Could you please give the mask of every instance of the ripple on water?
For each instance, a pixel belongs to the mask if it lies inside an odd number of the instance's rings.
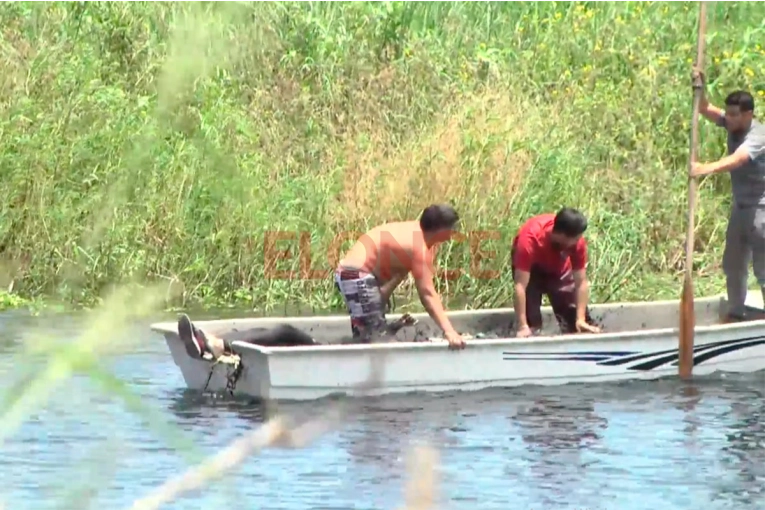
[[[465,394],[409,395],[368,399],[360,416],[302,450],[269,449],[214,485],[180,500],[166,508],[187,509],[231,504],[264,510],[343,509],[392,509],[401,506],[407,455],[413,445],[425,440],[438,447],[441,455],[439,509],[644,509],[755,509],[765,500],[765,408],[763,374],[704,378],[688,386],[672,379],[628,384],[575,385],[555,388],[517,388]],[[0,475],[3,481],[2,500],[10,507],[37,509],[60,507],[61,494],[92,485],[93,508],[121,508],[245,432],[259,426],[273,410],[247,401],[204,396],[184,390],[183,381],[159,337],[149,335],[131,351],[104,362],[159,418],[158,422],[133,412],[127,402],[80,377],[55,390],[47,406],[30,417],[0,450]],[[22,343],[7,339],[0,347],[7,355],[0,360],[6,390],[18,381],[20,370],[11,355]],[[326,402],[279,405],[279,410],[303,420],[320,411]],[[49,334],[70,335],[76,324],[48,328]],[[172,441],[187,440],[192,451],[178,450]],[[0,321],[5,336],[19,330]],[[81,503],[89,493],[72,495]]]

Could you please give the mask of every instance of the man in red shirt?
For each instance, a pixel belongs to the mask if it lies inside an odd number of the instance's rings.
[[[512,267],[515,283],[514,304],[517,322],[517,337],[527,337],[532,335],[532,330],[542,327],[541,306],[543,293],[548,296],[557,319],[564,333],[584,332],[597,333],[601,330],[594,325],[587,307],[589,296],[589,284],[586,276],[587,244],[583,236],[587,226],[587,220],[581,212],[571,208],[563,208],[556,214],[543,214],[531,218],[521,227],[513,242],[512,255]]]

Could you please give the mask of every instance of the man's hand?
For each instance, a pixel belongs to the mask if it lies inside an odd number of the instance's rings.
[[[703,71],[699,68],[693,65],[691,74],[692,82],[692,87],[695,87],[698,82],[703,89],[705,86],[705,75]]]
[[[712,169],[711,165],[698,162],[691,162],[691,168],[689,174],[690,177],[700,177],[712,173]]]
[[[599,327],[592,325],[588,324],[585,320],[577,320],[575,326],[577,332],[580,333],[586,332],[587,333],[600,333],[601,331]]]
[[[465,341],[456,331],[452,331],[445,334],[446,340],[448,341],[450,350],[463,349],[465,346]]]
[[[521,326],[518,330],[516,334],[516,337],[521,338],[526,338],[531,336],[532,332],[531,328],[527,325],[523,326]]]
[[[408,313],[406,313],[401,316],[400,320],[404,326],[411,326],[417,323],[417,320]]]

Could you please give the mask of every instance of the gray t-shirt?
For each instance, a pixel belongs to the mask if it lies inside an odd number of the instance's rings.
[[[765,206],[765,125],[753,119],[749,130],[744,134],[736,136],[728,133],[727,142],[728,155],[732,154],[741,146],[745,147],[750,159],[742,166],[730,171],[731,185],[734,203],[741,207]],[[724,114],[717,124],[721,127],[725,127],[725,119]]]

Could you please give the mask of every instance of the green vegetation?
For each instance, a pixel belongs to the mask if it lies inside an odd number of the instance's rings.
[[[303,304],[319,309],[340,304],[329,279],[273,280],[263,258],[265,233],[280,230],[308,233],[315,269],[328,268],[327,253],[336,233],[359,231],[386,220],[415,218],[430,201],[453,201],[463,217],[466,230],[498,230],[504,239],[483,246],[498,253],[485,267],[503,270],[503,278],[479,281],[467,275],[440,287],[453,301],[466,298],[474,306],[499,306],[510,302],[508,248],[516,228],[527,216],[569,205],[584,209],[591,221],[593,300],[648,299],[679,296],[686,220],[686,179],[691,101],[690,68],[695,51],[697,3],[479,3],[7,3],[0,6],[0,172],[0,209],[1,303],[12,305],[34,297],[86,305],[115,285],[127,282],[163,282],[188,303],[272,306]],[[756,42],[764,40],[763,3],[711,3],[707,66],[710,98],[719,104],[728,91],[741,86],[765,95],[765,52]],[[707,178],[701,183],[697,238],[697,292],[720,292],[720,258],[729,197],[728,178]],[[724,151],[723,133],[703,122],[701,159],[717,159]],[[470,266],[466,243],[441,249],[440,263],[447,268]],[[398,291],[399,304],[415,296],[410,286]],[[299,262],[295,241],[293,270]]]

